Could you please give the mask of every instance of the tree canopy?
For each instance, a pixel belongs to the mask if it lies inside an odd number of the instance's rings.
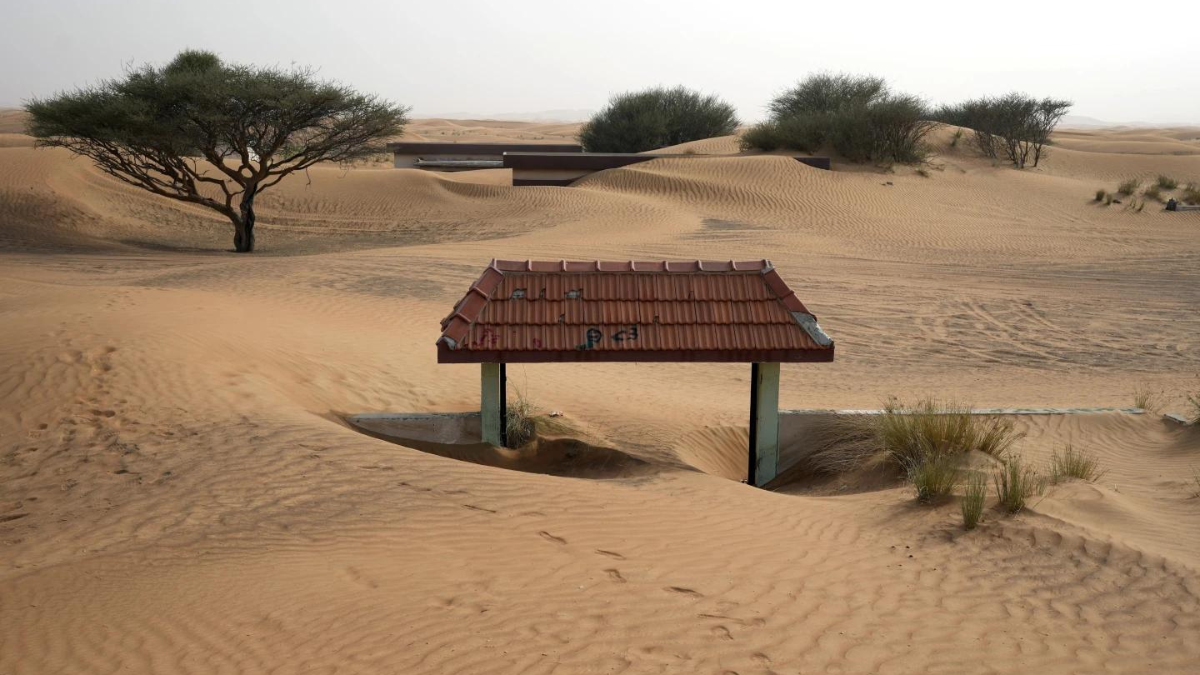
[[[29,131],[41,146],[62,147],[90,159],[104,172],[120,180],[162,196],[208,207],[226,216],[235,227],[234,248],[240,253],[254,250],[254,198],[290,174],[323,162],[347,162],[383,152],[388,138],[402,134],[409,109],[337,83],[319,80],[311,69],[228,64],[209,51],[184,50],[164,67],[142,66],[121,77],[28,103]]]
[[[733,106],[714,95],[705,95],[681,86],[671,88],[658,87],[638,92],[621,93],[611,98],[607,105],[584,124],[579,133],[579,140],[587,152],[641,152],[696,140],[732,134],[739,124]]]

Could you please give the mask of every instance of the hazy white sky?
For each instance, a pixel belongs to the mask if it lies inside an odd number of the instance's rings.
[[[512,1],[260,0],[185,2],[142,0],[3,0],[0,30],[0,105],[19,105],[23,100],[120,74],[124,63],[165,62],[184,47],[211,49],[231,61],[317,66],[322,75],[412,106],[415,113],[498,113],[599,108],[611,93],[659,84],[681,84],[720,95],[736,105],[745,120],[760,119],[770,97],[808,72],[826,70],[883,75],[897,88],[940,102],[1013,90],[1074,99],[1074,113],[1111,121],[1200,122],[1200,39],[1187,34],[1200,24],[1200,1],[1162,1],[1144,5],[1043,1],[1003,3],[806,1],[674,2],[607,0]]]

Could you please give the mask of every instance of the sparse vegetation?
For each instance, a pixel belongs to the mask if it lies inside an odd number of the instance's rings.
[[[1115,200],[1112,194],[1106,193],[1104,199],[1104,204],[1109,207]]]
[[[1192,467],[1193,476],[1193,480],[1195,487],[1193,494],[1194,497],[1200,498],[1200,467]]]
[[[707,138],[732,134],[739,124],[733,106],[714,95],[705,95],[681,86],[671,88],[656,87],[643,91],[622,93],[613,97],[604,108],[593,116],[581,127],[578,138],[588,152],[640,152]]]
[[[924,452],[916,459],[909,461],[906,467],[908,481],[914,486],[918,502],[935,503],[950,495],[958,481],[959,467],[959,454],[940,454],[935,451],[929,450]]]
[[[910,466],[928,454],[943,455],[960,455],[975,449],[997,457],[1008,449],[1019,437],[1014,430],[1011,421],[997,417],[979,416],[973,415],[969,407],[925,398],[912,406],[893,399],[887,402],[884,413],[878,417],[878,432],[881,448],[895,458],[901,466]]]
[[[1098,202],[1104,201],[1107,195],[1107,191],[1103,189],[1098,189],[1095,194],[1094,200]]]
[[[976,147],[984,156],[994,159],[1004,158],[1017,168],[1025,168],[1031,159],[1034,167],[1038,166],[1040,159],[1046,156],[1051,134],[1072,106],[1070,101],[1050,98],[1036,99],[1027,95],[1014,92],[1003,96],[979,98],[957,104],[940,106],[933,117],[941,122],[972,129],[974,133],[973,141]]]
[[[923,167],[919,167],[921,168],[916,169],[915,173],[920,176],[925,178],[929,178],[930,174],[928,170]]]
[[[1156,187],[1157,187],[1163,190],[1173,190],[1178,188],[1178,181],[1171,177],[1161,174],[1157,176],[1156,183]]]
[[[1165,403],[1167,398],[1167,393],[1163,390],[1154,388],[1149,385],[1140,385],[1133,391],[1133,403],[1134,407],[1153,413],[1159,412]]]
[[[1200,392],[1195,392],[1197,393],[1187,395],[1188,402],[1192,409],[1191,418],[1191,423],[1193,424],[1200,425]]]
[[[1050,482],[1057,484],[1070,479],[1077,479],[1095,483],[1106,471],[1101,469],[1098,460],[1084,451],[1075,449],[1072,444],[1067,444],[1061,454],[1056,450],[1051,458]]]
[[[1142,182],[1136,178],[1130,178],[1121,182],[1116,190],[1120,195],[1127,196],[1134,194]]]
[[[972,472],[967,478],[961,503],[961,510],[965,529],[973,530],[981,519],[986,499],[988,482],[986,475],[982,473]]]
[[[1153,185],[1146,188],[1143,192],[1143,198],[1152,199],[1156,201],[1162,202],[1162,191],[1160,187],[1156,185]]]
[[[916,96],[891,92],[883,78],[840,74],[819,74],[808,76],[794,87],[774,99],[769,105],[770,119],[749,129],[742,137],[743,148],[765,150],[788,149],[812,153],[829,145],[850,161],[916,163],[925,158],[924,138],[937,124],[930,120],[930,110],[923,100]]]
[[[973,415],[969,407],[927,399],[910,406],[892,398],[881,414],[834,415],[813,430],[812,442],[815,449],[807,458],[806,465],[816,474],[834,475],[877,466],[892,466],[910,475],[931,457],[952,457],[956,465],[967,452],[980,451],[996,457],[1006,452],[1019,437],[1010,420],[996,416]],[[942,470],[941,465],[920,469],[927,472]]]
[[[1186,204],[1191,205],[1200,205],[1200,186],[1195,183],[1189,183],[1184,187],[1179,199]]]
[[[960,128],[955,130],[951,140],[950,147],[956,147],[964,134],[964,130]]]
[[[533,414],[534,406],[524,394],[518,389],[515,400],[509,402],[507,406],[505,423],[506,433],[506,447],[517,448],[524,446],[532,440],[536,432],[536,425]]]
[[[1013,455],[1004,459],[1002,465],[993,473],[993,484],[1001,508],[1011,514],[1018,513],[1025,508],[1030,497],[1043,494],[1047,485],[1047,480],[1032,466],[1025,464],[1021,456]]]

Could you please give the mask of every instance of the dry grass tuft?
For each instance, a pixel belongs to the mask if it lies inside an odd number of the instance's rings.
[[[1165,404],[1168,398],[1166,391],[1159,389],[1155,389],[1147,384],[1137,386],[1133,393],[1133,403],[1134,407],[1153,413],[1159,412]]]
[[[522,447],[531,441],[535,435],[536,427],[533,415],[533,405],[525,395],[518,390],[515,400],[508,403],[506,414],[506,435],[507,447],[514,448]]]
[[[1018,513],[1025,508],[1030,497],[1043,494],[1047,485],[1047,479],[1032,466],[1025,464],[1021,456],[1010,456],[1004,460],[1003,464],[993,475],[993,483],[1001,508],[1011,514]]]
[[[1179,199],[1186,204],[1193,205],[1200,205],[1200,185],[1193,183],[1189,183],[1184,189]]]
[[[1121,182],[1118,187],[1117,192],[1124,196],[1129,196],[1135,193],[1141,183],[1140,179],[1134,178],[1130,178]]]
[[[952,454],[938,454],[934,452],[926,452],[918,459],[911,461],[907,466],[907,478],[914,488],[919,502],[930,504],[939,502],[951,494],[958,481],[959,471],[959,457]]]
[[[974,471],[967,478],[961,506],[964,528],[968,530],[974,529],[981,519],[986,499],[988,481],[986,475]]]
[[[851,414],[831,416],[812,429],[811,437],[814,449],[806,459],[806,467],[815,474],[834,475],[889,465],[905,473],[916,488],[920,501],[930,501],[949,493],[957,476],[959,463],[966,453],[977,450],[993,456],[1003,455],[1019,437],[1011,420],[995,416],[972,415],[970,407],[927,398],[911,405],[890,398],[881,414]]]
[[[1161,174],[1157,176],[1155,184],[1157,188],[1164,190],[1173,190],[1179,187],[1178,181],[1171,177]]]
[[[1196,392],[1195,394],[1188,394],[1187,399],[1189,404],[1192,408],[1190,419],[1192,424],[1196,425],[1200,425],[1200,392]]]
[[[1098,460],[1086,452],[1075,449],[1071,444],[1067,444],[1062,454],[1055,450],[1051,458],[1050,480],[1054,485],[1070,479],[1078,479],[1090,482],[1095,482],[1107,472],[1101,469]]]
[[[1152,200],[1161,202],[1163,201],[1161,188],[1156,185],[1149,186],[1143,192],[1143,197]]]
[[[1096,191],[1094,199],[1097,203],[1098,202],[1104,201],[1107,195],[1107,191],[1103,189],[1100,189]]]
[[[1015,432],[1011,421],[999,418],[972,415],[970,407],[929,398],[910,406],[894,398],[887,402],[884,413],[878,417],[878,434],[882,448],[893,456],[901,466],[907,467],[920,460],[927,454],[942,455],[960,455],[975,449],[996,456],[1008,449],[1019,437]]]

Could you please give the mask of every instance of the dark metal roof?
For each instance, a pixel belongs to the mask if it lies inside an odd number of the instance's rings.
[[[768,261],[537,261],[493,260],[441,324],[443,332],[437,343],[439,362],[666,361],[772,362],[833,361],[834,344]]]
[[[582,153],[583,147],[577,144],[554,144],[470,143],[425,142],[409,141],[388,143],[387,148],[394,153],[415,155],[443,153],[454,154],[472,154],[501,155],[506,152],[526,151],[544,153]]]

